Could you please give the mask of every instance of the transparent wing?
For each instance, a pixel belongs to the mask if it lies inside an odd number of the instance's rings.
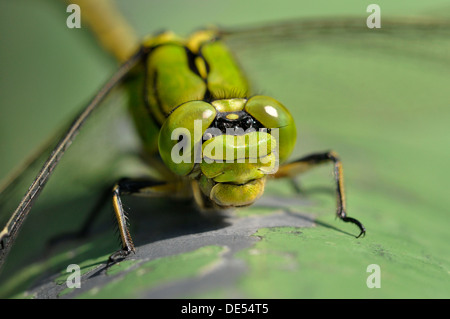
[[[310,18],[294,19],[276,23],[269,23],[239,28],[225,28],[221,30],[222,36],[233,42],[237,42],[248,47],[253,47],[257,44],[281,44],[294,43],[304,45],[309,42],[313,43],[322,42],[329,40],[331,44],[342,45],[350,41],[360,44],[373,44],[381,43],[386,45],[383,40],[392,39],[396,41],[411,41],[417,44],[417,40],[426,37],[444,36],[449,34],[450,30],[450,20],[445,18],[439,17],[434,18],[428,17],[404,17],[400,16],[390,18],[383,18],[380,28],[371,28],[367,25],[366,17],[341,17],[319,18]],[[393,41],[388,45],[393,45]]]
[[[416,59],[414,64],[423,65],[430,62],[448,65],[450,58],[449,50],[450,28],[450,19],[415,17],[399,17],[382,20],[382,26],[378,29],[371,29],[367,27],[365,17],[339,18],[333,18],[292,20],[279,23],[271,23],[251,27],[223,29],[221,33],[223,37],[235,51],[244,68],[252,68],[252,64],[261,71],[268,70],[272,72],[274,67],[278,69],[278,74],[291,73],[296,73],[304,63],[309,63],[308,55],[323,54],[322,63],[336,62],[340,55],[345,55],[349,57],[359,57],[363,60],[374,60],[383,56],[392,60],[399,59]],[[253,81],[268,80],[268,77],[254,76],[253,68],[247,72]],[[292,57],[292,61],[287,60]]]
[[[4,261],[24,221],[31,210],[44,210],[39,218],[44,222],[31,225],[36,233],[52,233],[43,231],[50,220],[45,218],[47,209],[47,217],[59,227],[58,218],[62,218],[61,225],[65,219],[69,222],[68,227],[75,222],[64,214],[83,215],[90,203],[88,199],[78,198],[79,194],[90,193],[97,196],[101,190],[112,186],[115,178],[119,178],[125,172],[118,166],[123,158],[122,154],[137,154],[139,147],[137,140],[132,135],[133,131],[126,112],[126,100],[122,91],[117,87],[142,57],[142,51],[139,52],[125,62],[92,100],[66,128],[43,146],[6,181],[0,194],[1,216],[2,220],[0,262]],[[37,204],[44,186],[52,200],[44,202],[51,207],[41,208]],[[113,89],[116,89],[107,102],[102,103]],[[54,209],[52,205],[61,205],[67,209]],[[33,251],[33,243],[27,243],[28,251]],[[79,136],[74,147],[69,148],[75,140]],[[41,238],[45,243],[45,238],[38,235],[34,238]],[[58,198],[65,199],[58,204]],[[78,214],[73,212],[74,208],[78,210]],[[70,205],[72,199],[76,203]],[[56,178],[52,176],[55,171]],[[58,214],[53,214],[53,210]]]

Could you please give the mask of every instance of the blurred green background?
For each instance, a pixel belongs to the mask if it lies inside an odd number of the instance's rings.
[[[216,287],[181,296],[187,297],[315,298],[450,298],[449,261],[449,187],[450,131],[448,127],[450,116],[450,64],[449,39],[423,35],[414,39],[414,32],[409,32],[407,42],[386,40],[386,45],[372,46],[370,41],[335,37],[287,47],[248,48],[236,53],[258,91],[281,100],[293,112],[300,135],[295,156],[332,149],[339,153],[344,163],[349,215],[360,219],[368,229],[367,238],[355,240],[349,233],[356,233],[354,226],[341,223],[334,218],[334,199],[330,167],[322,167],[300,179],[304,196],[315,204],[302,210],[318,217],[317,227],[301,229],[301,236],[291,228],[261,229],[255,235],[262,239],[253,247],[238,252],[235,257],[245,262],[248,268],[232,287]],[[1,156],[0,177],[4,177],[36,147],[82,107],[115,70],[116,63],[97,46],[87,29],[67,29],[65,6],[57,1],[18,1],[0,1],[0,152]],[[185,34],[204,25],[235,26],[305,17],[358,16],[365,22],[367,2],[356,1],[169,1],[118,1],[122,12],[141,36],[164,29],[169,29]],[[448,1],[378,1],[384,17],[417,15],[432,17],[450,17]],[[0,296],[9,297],[29,287],[40,271],[28,268],[17,274],[8,270]],[[159,262],[169,268],[177,263],[197,260],[195,253],[204,254],[206,264],[221,258],[216,249],[191,252]],[[366,287],[367,267],[370,263],[381,266],[382,284],[380,290]],[[268,186],[267,194],[281,198],[296,196],[284,181]],[[198,266],[192,265],[193,271],[180,277],[198,276]],[[140,294],[121,295],[113,289],[112,297],[134,297]],[[157,287],[159,282],[149,281],[147,289]]]

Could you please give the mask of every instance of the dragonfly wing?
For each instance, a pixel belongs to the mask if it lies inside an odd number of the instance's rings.
[[[2,227],[0,240],[2,244],[0,254],[0,266],[4,260],[23,222],[34,205],[58,164],[64,158],[63,164],[58,175],[61,182],[52,183],[50,195],[54,199],[77,195],[77,180],[84,185],[88,185],[92,193],[98,192],[99,188],[108,183],[114,183],[111,179],[115,176],[117,171],[111,163],[122,154],[136,150],[138,144],[129,141],[126,137],[130,135],[130,125],[127,121],[126,108],[122,107],[127,104],[118,88],[109,98],[108,103],[102,103],[111,91],[128,75],[130,71],[142,57],[143,52],[139,51],[119,68],[119,69],[75,119],[68,126],[60,136],[56,144],[50,142],[32,156],[26,165],[10,178],[0,195],[0,204],[2,204]],[[31,183],[20,201],[16,201],[25,182]],[[68,148],[79,134],[75,147]],[[37,171],[34,181],[28,178]],[[15,209],[10,211],[11,205],[16,205]],[[46,157],[45,163],[41,161]]]
[[[342,45],[352,43],[359,46],[368,45],[373,49],[378,44],[383,44],[382,48],[388,46],[395,46],[395,41],[407,41],[417,44],[417,40],[426,37],[438,38],[450,36],[450,19],[423,17],[398,17],[382,20],[382,28],[369,28],[364,17],[332,17],[328,18],[296,19],[275,23],[238,28],[220,29],[221,36],[234,45],[236,44],[240,47],[257,47],[263,45],[279,45],[284,46],[290,44],[304,46],[310,43],[323,43],[329,41],[329,45]],[[421,45],[417,45],[416,49]]]
[[[295,71],[295,65],[285,63],[285,58],[287,54],[296,55],[295,64],[301,65],[303,54],[325,49],[331,52],[335,50],[348,55],[364,55],[370,59],[374,54],[388,56],[395,58],[415,58],[421,61],[427,60],[448,64],[450,60],[450,19],[430,18],[407,18],[401,17],[383,20],[381,29],[372,29],[368,28],[364,17],[345,18],[301,19],[244,28],[224,29],[219,31],[226,42],[233,48],[245,69],[248,64],[258,64],[259,69],[267,69],[276,65],[280,74],[284,71],[292,73],[289,69]],[[247,72],[252,77],[253,69]]]

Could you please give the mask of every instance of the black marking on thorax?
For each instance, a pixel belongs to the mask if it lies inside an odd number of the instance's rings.
[[[202,100],[207,101],[211,100],[212,98],[211,92],[209,91],[208,84],[208,76],[210,71],[210,67],[206,59],[203,57],[202,52],[202,44],[199,49],[199,50],[198,54],[193,53],[188,47],[184,46],[186,53],[189,69],[200,78],[204,81],[206,89],[203,98],[202,96]],[[203,78],[199,71],[196,62],[196,58],[200,58],[203,62],[205,66],[206,72],[206,76],[207,77]]]

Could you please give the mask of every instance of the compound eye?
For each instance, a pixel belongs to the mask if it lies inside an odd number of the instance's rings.
[[[185,176],[191,172],[195,163],[195,145],[200,144],[200,150],[203,135],[214,119],[216,115],[216,110],[211,104],[201,101],[192,101],[183,104],[176,108],[168,117],[164,123],[160,131],[158,144],[161,157],[164,162],[172,171],[178,175]],[[199,125],[199,127],[194,126]]]
[[[268,96],[254,96],[248,100],[244,108],[244,110],[261,123],[265,128],[270,129],[271,134],[278,138],[279,151],[279,159],[280,163],[286,160],[292,152],[295,146],[296,140],[296,129],[294,121],[289,111],[278,101]]]

